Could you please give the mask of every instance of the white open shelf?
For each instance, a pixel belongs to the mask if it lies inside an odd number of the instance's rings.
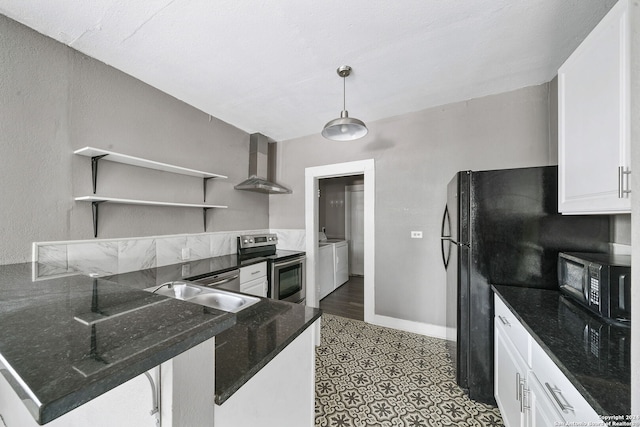
[[[89,157],[100,157],[104,160],[157,170],[203,178],[229,178],[226,176],[187,168],[146,159],[136,157],[92,147],[85,147],[74,151],[74,154]]]
[[[178,207],[199,208],[203,209],[204,229],[206,233],[207,216],[206,214],[209,209],[224,209],[228,206],[206,204],[207,183],[210,179],[219,178],[228,178],[226,176],[159,162],[118,153],[92,147],[85,147],[74,151],[74,154],[89,157],[91,161],[92,183],[94,195],[75,197],[75,201],[84,202],[90,202],[92,206],[94,237],[97,237],[99,210],[99,205],[105,202],[119,204],[151,206]],[[203,203],[181,203],[171,202],[96,196],[98,164],[101,159],[129,165],[200,178],[203,180]]]
[[[131,199],[126,199],[110,197],[94,196],[82,196],[74,198],[76,201],[91,202],[107,202],[121,204],[137,205],[158,206],[190,207],[199,208],[219,208],[223,209],[229,206],[205,204],[183,203],[168,202]]]

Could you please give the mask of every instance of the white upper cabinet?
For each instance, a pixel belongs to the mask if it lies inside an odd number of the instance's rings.
[[[628,8],[628,0],[620,0],[616,4],[561,67],[558,73],[559,135],[559,211],[564,214],[581,213],[627,213],[631,211],[630,190],[630,88],[629,83],[630,61],[630,38]]]

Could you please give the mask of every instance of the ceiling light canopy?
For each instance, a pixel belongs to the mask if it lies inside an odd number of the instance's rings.
[[[343,78],[343,109],[339,118],[332,120],[325,125],[321,135],[328,139],[338,141],[349,141],[358,139],[366,135],[368,132],[366,125],[359,119],[349,117],[346,108],[346,79],[350,74],[353,69],[349,66],[345,65],[338,68],[337,71],[338,75]]]

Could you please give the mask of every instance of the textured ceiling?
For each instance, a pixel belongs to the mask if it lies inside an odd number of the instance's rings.
[[[201,110],[250,133],[259,131],[279,141],[320,132],[326,122],[339,116],[342,106],[342,80],[336,73],[337,66],[348,64],[355,69],[346,82],[347,105],[350,115],[366,122],[454,102],[550,81],[561,64],[616,1],[611,0],[260,0],[0,0],[0,13],[137,78]]]

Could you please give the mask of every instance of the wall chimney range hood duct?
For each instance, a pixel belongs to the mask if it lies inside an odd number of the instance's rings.
[[[249,178],[235,186],[234,189],[273,194],[291,194],[291,190],[275,182],[276,158],[277,143],[273,142],[271,144],[265,135],[258,133],[250,134],[249,173]]]

